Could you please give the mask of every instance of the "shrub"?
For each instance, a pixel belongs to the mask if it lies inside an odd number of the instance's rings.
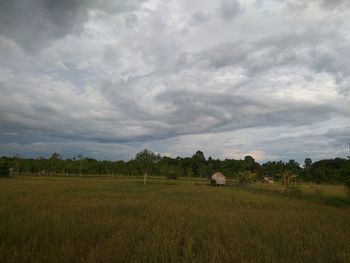
[[[239,172],[238,177],[239,183],[242,185],[247,185],[252,183],[255,182],[257,175],[258,174],[249,171],[245,171],[243,172]]]
[[[297,175],[295,175],[288,172],[290,171],[286,171],[280,175],[282,179],[282,183],[284,186],[284,188],[283,193],[286,194],[296,193],[300,193],[302,191],[295,185],[296,181]]]

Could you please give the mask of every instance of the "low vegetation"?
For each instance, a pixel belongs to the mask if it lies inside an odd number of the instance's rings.
[[[296,179],[298,176],[294,174],[292,174],[288,171],[284,171],[280,176],[281,177],[281,181],[284,186],[284,188],[283,193],[286,194],[296,193],[300,191],[296,185]]]
[[[344,184],[345,186],[346,193],[348,198],[350,199],[350,177],[346,179]]]
[[[145,186],[142,177],[127,177],[123,176],[107,177],[21,177],[15,176],[11,179],[0,178],[0,262],[294,262],[348,262],[350,255],[350,205],[346,198],[343,186],[310,184],[300,184],[301,194],[296,196],[280,194],[284,187],[281,183],[269,184],[256,183],[246,187],[240,187],[237,181],[230,181],[226,187],[219,188],[211,187],[206,180],[179,178],[175,180],[168,180],[157,177],[149,177]],[[341,201],[342,206],[328,201],[334,199]]]
[[[249,171],[245,171],[243,172],[239,172],[238,175],[238,180],[240,184],[245,186],[253,183],[256,182],[257,176],[257,174]]]

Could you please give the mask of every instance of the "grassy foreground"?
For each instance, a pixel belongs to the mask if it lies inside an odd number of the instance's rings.
[[[312,186],[304,186],[309,191],[306,197],[291,198],[283,196],[276,191],[276,186],[269,186],[262,190],[263,186],[246,189],[235,186],[220,188],[211,187],[197,181],[173,181],[153,179],[144,186],[141,179],[99,178],[24,178],[0,179],[0,262],[294,262],[350,262],[350,205],[337,206],[317,200],[318,197],[308,198],[313,192]],[[342,199],[341,189],[333,188],[328,192],[323,192]]]

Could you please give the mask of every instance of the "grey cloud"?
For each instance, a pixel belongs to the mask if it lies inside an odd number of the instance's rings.
[[[220,14],[221,18],[228,21],[228,20],[232,20],[234,18],[243,11],[241,7],[239,2],[235,0],[230,0],[232,1],[226,0],[222,0],[218,9],[218,13]]]
[[[53,137],[72,139],[89,140],[104,142],[120,142],[143,141],[164,138],[169,138],[182,135],[235,130],[250,127],[288,125],[295,126],[324,120],[328,118],[339,110],[329,105],[318,105],[314,106],[295,102],[289,102],[285,99],[280,100],[260,95],[256,98],[248,95],[237,94],[234,89],[229,89],[225,92],[215,92],[206,90],[200,91],[190,91],[185,88],[173,90],[170,87],[175,87],[180,83],[184,83],[182,79],[174,78],[173,73],[169,72],[164,75],[152,74],[135,78],[128,81],[108,84],[101,89],[101,93],[118,114],[117,116],[110,115],[96,117],[83,118],[79,115],[75,116],[71,105],[65,109],[61,107],[55,108],[50,97],[47,101],[44,97],[40,103],[31,103],[26,110],[18,113],[20,115],[9,115],[1,121],[6,125],[18,125],[9,130],[37,129]],[[144,102],[144,94],[147,95],[147,91],[142,90],[142,86],[149,89],[163,84],[163,91],[156,93],[154,101]],[[254,91],[259,83],[247,82],[238,88]],[[193,83],[186,83],[196,87],[202,84],[193,78]],[[161,107],[168,110],[162,112],[154,111],[154,107]],[[114,121],[117,129],[108,130]],[[130,129],[130,133],[122,133],[120,129],[125,130]],[[80,105],[79,111],[84,110]],[[70,127],[68,130],[61,127]]]
[[[346,127],[336,128],[331,128],[326,134],[326,138],[327,136],[328,140],[332,140],[332,143],[336,145],[334,146],[339,146],[349,144],[350,142],[350,126],[344,126]]]
[[[80,24],[83,14],[80,14],[80,6],[78,1],[49,1],[31,0],[25,1],[16,0],[12,1],[1,1],[0,33],[13,39],[23,48],[30,51],[37,51],[43,48],[42,45],[46,45],[55,39],[63,36],[72,30],[78,24]]]
[[[111,45],[106,45],[104,49],[103,60],[108,64],[119,64],[118,62],[120,61],[121,57],[120,50],[119,52],[118,48]]]
[[[198,63],[209,67],[218,68],[235,65],[240,65],[247,69],[249,73],[253,75],[271,68],[282,66],[300,65],[308,67],[318,72],[326,72],[342,77],[350,75],[350,65],[346,58],[350,48],[349,42],[345,41],[332,30],[322,33],[316,32],[313,28],[311,31],[307,31],[297,34],[288,31],[281,35],[277,36],[271,36],[261,39],[249,42],[238,41],[230,43],[221,43],[204,50],[193,56],[191,63]]]
[[[137,144],[133,145],[120,144],[100,143],[72,140],[57,140],[55,141],[40,141],[33,143],[0,143],[0,155],[6,155],[10,156],[19,155],[25,157],[44,157],[48,158],[53,152],[58,152],[65,158],[72,158],[81,154],[84,156],[101,160],[130,160],[141,147],[142,150],[142,145]]]
[[[172,90],[177,84],[168,80],[166,85],[163,79],[172,79],[171,75],[160,77],[156,75],[156,80],[152,80],[154,76],[150,75],[142,78],[137,81],[132,80],[128,82],[112,84],[104,89],[105,96],[118,111],[123,113],[124,118],[133,123],[138,123],[145,128],[144,138],[137,138],[143,140],[154,138],[170,138],[174,136],[212,132],[219,132],[240,129],[250,127],[273,126],[283,125],[298,126],[326,120],[335,113],[342,114],[339,110],[331,105],[310,105],[306,103],[290,102],[286,99],[279,100],[275,98],[261,95],[257,97],[237,94],[234,89],[228,90],[224,93],[211,91],[190,91],[185,88]],[[150,102],[154,106],[148,109],[143,106],[142,94],[134,95],[133,90],[140,85],[140,81],[151,86],[160,84],[165,85],[165,89],[157,94],[154,101]],[[161,107],[167,110],[161,112],[154,112],[153,107]],[[256,82],[243,84],[254,86]],[[130,140],[136,139],[130,136]],[[192,86],[191,82],[186,84]],[[200,85],[199,82],[193,85]],[[245,89],[250,89],[247,85]]]
[[[306,9],[310,4],[316,4],[320,6],[322,8],[326,10],[333,11],[338,10],[344,7],[348,7],[350,3],[346,0],[282,0],[284,1],[277,0],[273,0],[276,2],[280,3],[282,2],[286,4],[287,9],[289,9],[293,11],[298,11]],[[255,2],[258,7],[263,7],[265,3],[264,4],[264,0],[256,0]],[[267,2],[266,4],[272,4],[268,2]]]
[[[310,157],[315,161],[320,159],[340,157],[345,157],[347,153],[348,140],[343,138],[341,139],[333,136],[332,131],[321,132],[317,132],[317,128],[313,126],[316,131],[310,131],[305,133],[306,126],[304,126],[299,129],[293,128],[296,134],[301,130],[303,130],[303,134],[286,136],[283,138],[279,138],[279,134],[273,131],[270,133],[277,135],[272,137],[274,138],[266,141],[261,146],[273,155],[280,156],[281,159],[286,160],[291,159],[292,156],[301,163],[305,158]],[[341,133],[345,132],[349,129],[342,127],[344,128],[338,128]]]
[[[199,25],[204,23],[207,22],[210,17],[208,16],[210,15],[204,14],[205,13],[199,11],[199,12],[194,13],[191,17],[191,23],[194,25]]]
[[[127,15],[125,19],[126,25],[131,28],[135,26],[136,25],[138,21],[138,17],[133,13],[131,13]]]
[[[312,67],[317,71],[323,71],[328,72],[334,74],[342,74],[343,77],[350,75],[350,62],[346,59],[347,55],[350,55],[349,48],[350,48],[350,44],[346,47],[338,46],[337,49],[323,50],[318,50],[316,49],[311,52],[312,63]]]
[[[254,47],[248,43],[240,42],[234,43],[222,43],[208,49],[204,50],[200,52],[194,56],[194,60],[198,63],[203,64],[203,62],[209,66],[216,68],[224,67],[230,65],[234,65],[246,60],[249,54],[253,49]]]
[[[316,106],[311,106],[306,104],[281,101],[266,97],[261,97],[257,98],[246,96],[229,95],[228,93],[223,94],[212,92],[203,92],[193,93],[184,91],[170,92],[161,95],[157,98],[160,103],[171,103],[173,110],[170,116],[166,116],[167,120],[174,125],[178,125],[182,130],[190,129],[189,133],[204,132],[220,132],[241,129],[251,127],[260,127],[265,126],[269,127],[282,125],[287,126],[299,126],[321,121],[328,119],[338,110],[329,105]],[[204,118],[199,127],[196,118],[209,117],[211,118],[207,124]]]
[[[6,62],[7,66],[16,66],[18,60],[22,58],[23,58],[24,55],[21,49],[17,44],[16,42],[11,39],[1,36],[0,37],[0,60],[4,62]]]
[[[325,8],[332,9],[339,7],[344,4],[346,4],[346,1],[344,0],[317,0],[320,2],[321,6]]]
[[[182,8],[177,9],[163,1],[138,11],[140,1],[31,1],[26,2],[16,1],[1,4],[0,25],[0,91],[0,147],[3,153],[16,153],[22,151],[28,154],[40,154],[51,151],[60,151],[64,154],[90,152],[103,158],[109,155],[127,158],[146,146],[161,152],[180,153],[191,153],[201,146],[221,158],[228,157],[256,151],[263,158],[292,156],[301,160],[303,147],[310,152],[316,151],[319,156],[335,154],[347,139],[348,127],[343,127],[349,120],[349,82],[350,65],[346,59],[350,49],[345,10],[341,16],[326,15],[340,10],[323,8],[317,19],[305,19],[304,9],[278,9],[281,14],[272,19],[262,12],[258,20],[250,14],[261,11],[254,6],[245,5],[244,9],[254,8],[253,12],[245,12],[238,2],[223,1],[214,15],[212,8],[217,3],[204,3],[200,9],[190,3],[181,3]],[[235,23],[227,23],[239,15],[245,18]],[[333,151],[323,152],[327,147],[334,147]],[[328,145],[318,146],[323,139]],[[120,155],[112,153],[115,146]],[[81,27],[89,21],[89,28]],[[40,56],[34,52],[42,49]],[[293,18],[296,12],[301,18]],[[265,3],[261,1],[259,6],[264,7]],[[271,21],[275,25],[272,32]]]
[[[105,12],[117,13],[129,11],[136,9],[143,0],[125,1],[108,1],[102,0],[96,1],[92,0],[87,1],[81,0],[64,0],[60,1],[50,0],[32,0],[24,1],[18,0],[8,1],[4,0],[0,2],[0,30],[1,34],[13,39],[24,49],[30,52],[38,52],[43,49],[53,41],[66,35],[75,32],[80,32],[84,23],[88,18],[88,10],[101,10]]]

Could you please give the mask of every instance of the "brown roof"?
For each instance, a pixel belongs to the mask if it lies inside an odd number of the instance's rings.
[[[212,178],[219,177],[225,177],[223,173],[219,172],[215,172],[212,176]]]

